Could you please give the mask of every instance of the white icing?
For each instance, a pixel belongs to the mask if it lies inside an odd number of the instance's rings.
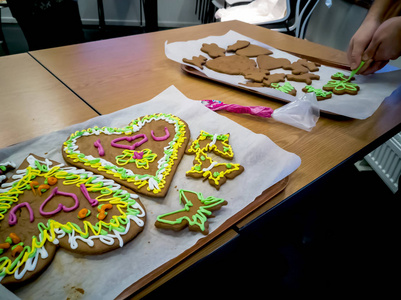
[[[212,162],[212,164],[207,168],[202,169],[203,172],[209,171],[217,164],[219,163],[217,162]]]
[[[209,144],[209,147],[213,147],[211,146],[215,145],[217,138],[218,135],[216,134],[214,134],[212,142]]]

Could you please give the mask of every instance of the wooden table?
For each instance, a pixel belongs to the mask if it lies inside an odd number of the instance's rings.
[[[209,81],[190,76],[181,71],[180,65],[167,59],[164,54],[164,45],[166,41],[170,42],[197,39],[212,35],[223,35],[230,29],[282,50],[292,52],[343,65],[347,64],[346,54],[343,52],[251,25],[236,21],[231,22],[215,23],[89,43],[31,52],[30,54],[48,69],[61,81],[102,114],[109,113],[151,99],[171,85],[174,85],[188,97],[194,99],[217,99],[227,103],[235,103],[243,105],[263,105],[275,109],[283,105],[283,103],[258,96]],[[265,134],[281,147],[300,156],[302,160],[301,167],[290,176],[290,181],[286,189],[238,224],[239,229],[250,221],[296,193],[343,162],[358,155],[366,154],[374,144],[383,141],[400,130],[401,116],[400,94],[386,100],[374,114],[366,120],[356,120],[335,116],[322,116],[314,130],[308,132],[268,119],[257,118],[246,115],[238,115],[226,113],[220,113],[257,133]],[[220,244],[211,244],[211,249],[203,249],[185,261],[149,287],[150,290],[209,252]],[[235,236],[235,232],[229,232],[219,241],[225,241]]]
[[[98,115],[87,105],[70,90],[52,75],[28,54],[23,54],[0,57],[0,100],[1,104],[0,115],[0,148],[1,148],[61,129],[67,126],[87,120]]]

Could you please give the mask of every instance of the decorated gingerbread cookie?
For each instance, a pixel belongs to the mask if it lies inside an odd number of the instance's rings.
[[[306,85],[302,90],[306,93],[315,93],[316,97],[316,99],[320,101],[320,100],[324,100],[329,99],[332,97],[332,92],[330,91],[325,91],[321,89],[315,88],[309,85]]]
[[[328,91],[332,91],[334,94],[339,95],[348,94],[352,95],[356,95],[360,89],[358,85],[353,83],[340,80],[330,80],[327,84],[323,86],[323,90]]]
[[[203,65],[206,63],[207,59],[207,58],[201,55],[199,56],[193,56],[192,59],[183,58],[183,62],[191,64],[196,66],[202,69],[203,69]]]
[[[158,113],[141,117],[131,122],[128,126],[120,128],[103,127],[101,128],[95,127],[75,132],[63,144],[62,151],[65,161],[73,165],[107,177],[139,193],[155,197],[164,197],[168,190],[169,186],[187,145],[190,135],[189,128],[185,121],[171,114]]]
[[[15,163],[11,162],[7,161],[9,162],[0,163],[0,185],[7,180],[7,178],[6,173],[7,173],[12,170],[15,169],[16,166]]]
[[[19,284],[38,275],[50,264],[56,252],[57,248],[61,247],[70,251],[85,254],[99,254],[121,247],[142,231],[145,223],[145,210],[137,195],[122,187],[114,181],[81,169],[66,167],[57,162],[29,154],[21,165],[14,176],[0,187],[0,284]]]
[[[202,51],[208,54],[210,57],[215,58],[222,56],[225,56],[225,49],[222,48],[217,45],[218,44],[213,43],[209,44],[206,43],[202,44],[201,52]]]
[[[229,140],[230,134],[211,134],[205,131],[201,130],[201,131],[197,139],[193,141],[186,151],[187,154],[195,154],[199,151],[210,152],[216,153],[215,154],[226,159],[233,159],[234,154],[231,145],[229,144]]]
[[[346,76],[345,74],[341,72],[338,72],[334,74],[331,77],[332,79],[337,80],[344,81],[348,80],[349,76]],[[353,77],[349,80],[351,81],[355,79],[355,77]]]
[[[196,178],[203,178],[204,180],[208,180],[210,185],[214,186],[217,190],[229,179],[233,179],[244,171],[244,167],[239,164],[229,163],[219,163],[213,160],[203,151],[200,150],[196,152],[196,156],[194,160],[194,164],[190,171],[186,171],[186,176]]]
[[[206,198],[204,198],[203,194],[187,190],[179,190],[180,199],[180,203],[184,205],[184,208],[158,216],[154,226],[159,228],[170,229],[177,231],[181,230],[187,227],[192,231],[199,231],[206,235],[209,233],[209,225],[208,218],[213,217],[212,212],[218,210],[228,202],[223,199],[210,196]]]
[[[278,83],[271,83],[270,87],[278,90],[293,96],[296,96],[297,90],[288,82],[286,82],[282,85],[281,85]]]

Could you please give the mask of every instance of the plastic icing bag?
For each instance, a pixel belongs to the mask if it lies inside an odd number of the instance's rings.
[[[320,110],[318,106],[316,97],[314,93],[306,93],[302,98],[298,98],[294,101],[287,104],[275,110],[272,115],[272,118],[278,121],[304,130],[309,131],[315,126],[320,116]]]
[[[205,105],[208,108],[214,111],[220,110],[224,110],[230,112],[238,113],[243,114],[249,114],[266,118],[270,118],[273,112],[273,109],[267,107],[259,106],[243,106],[235,104],[226,104],[220,101],[216,100],[202,100],[201,103]]]

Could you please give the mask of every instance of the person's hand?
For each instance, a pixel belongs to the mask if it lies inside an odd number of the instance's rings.
[[[358,73],[366,75],[373,73],[382,68],[391,60],[397,59],[401,54],[401,17],[394,17],[387,20],[380,25],[375,32],[370,43],[362,55],[362,59],[371,63],[366,67],[365,67]]]
[[[358,68],[361,62],[362,56],[364,53],[365,49],[367,49],[376,31],[380,25],[379,20],[372,18],[367,18],[362,24],[352,38],[351,38],[347,54],[349,63],[352,70]]]

